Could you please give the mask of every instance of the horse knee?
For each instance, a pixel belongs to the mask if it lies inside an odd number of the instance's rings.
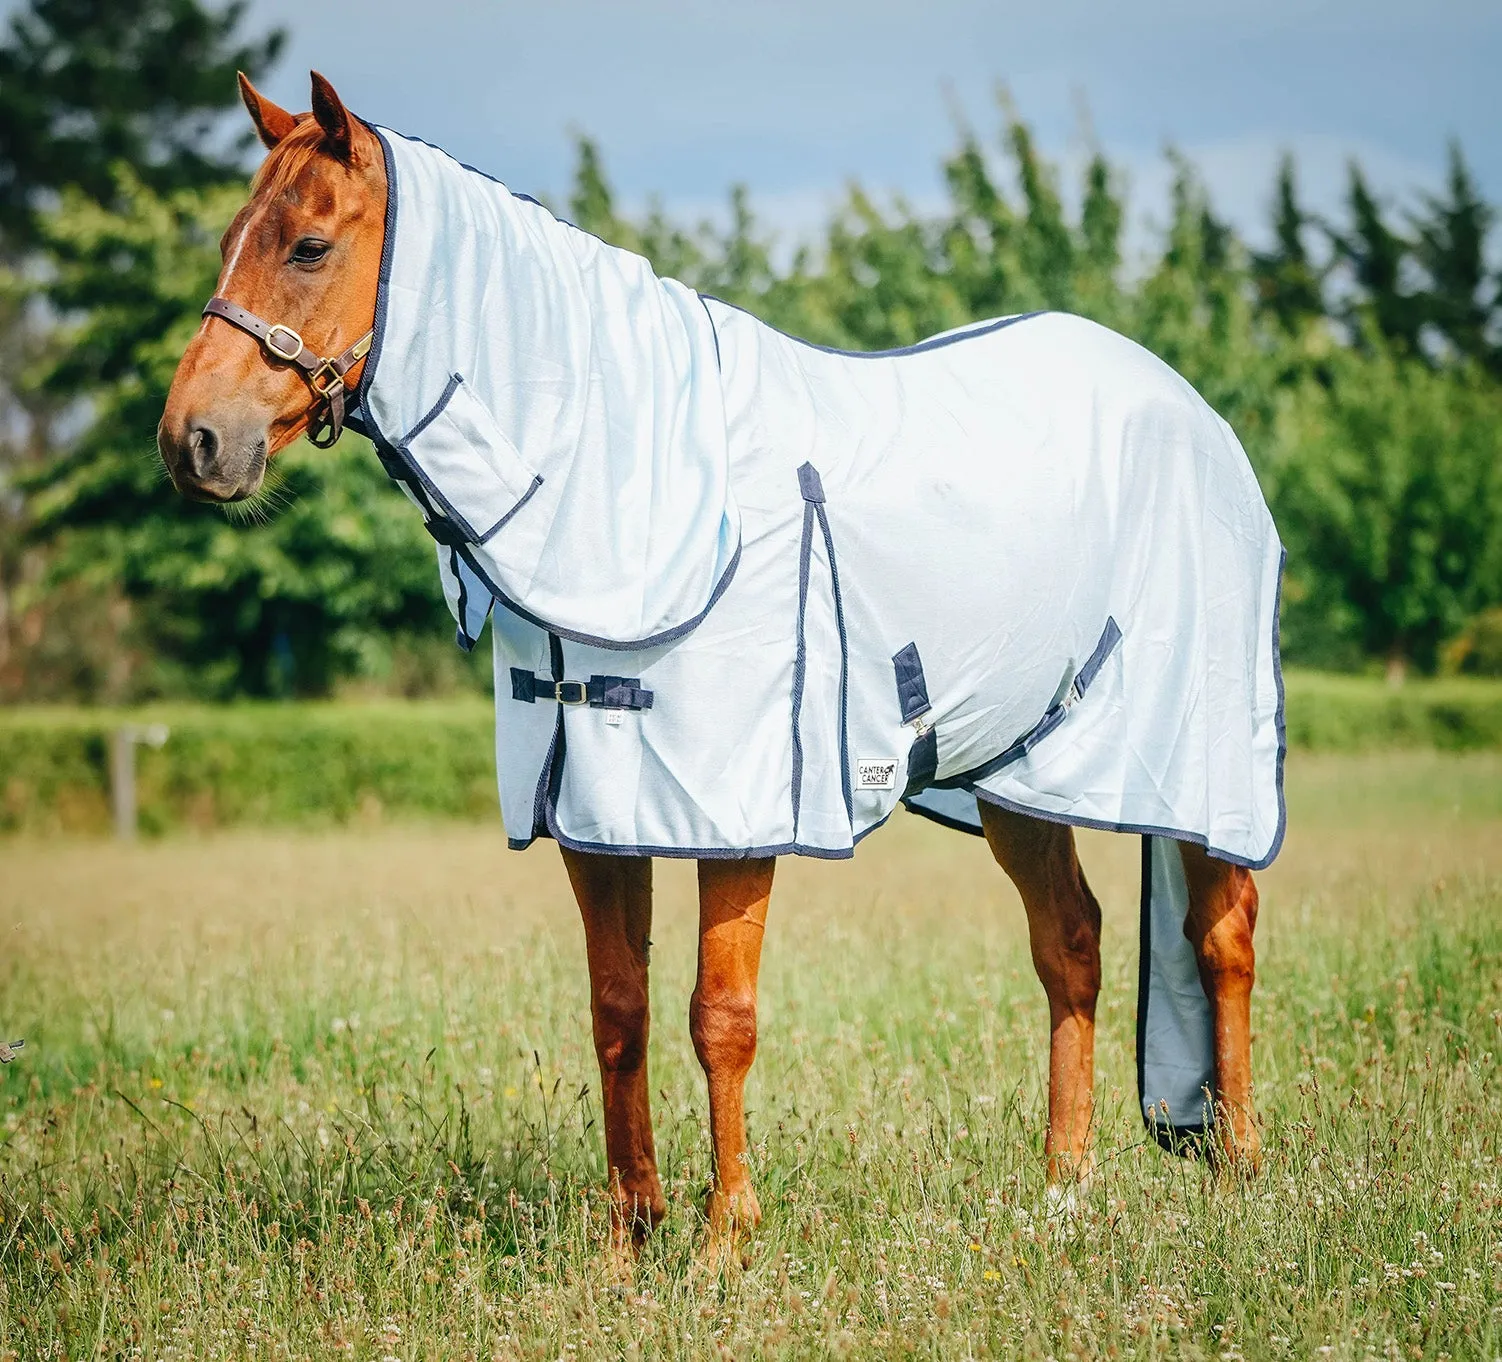
[[[631,984],[604,989],[595,1001],[593,1012],[595,1046],[601,1069],[611,1073],[634,1072],[645,1063],[649,1020],[649,1003],[645,988]]]
[[[748,1070],[754,1060],[757,1042],[757,1003],[754,993],[747,991],[718,992],[707,996],[696,990],[690,1003],[690,1032],[696,1054],[705,1070]]]

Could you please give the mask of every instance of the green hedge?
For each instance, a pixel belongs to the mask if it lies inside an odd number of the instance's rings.
[[[16,709],[0,714],[0,831],[102,831],[109,827],[108,735],[122,722],[168,724],[172,734],[163,749],[138,748],[138,801],[143,832],[252,823],[315,825],[385,818],[495,818],[496,805],[492,715],[487,701],[291,704],[173,707],[139,711]],[[1414,681],[1396,690],[1375,679],[1292,672],[1287,677],[1288,738],[1294,748],[1333,751],[1425,746],[1453,750],[1502,746],[1502,682],[1468,679]]]
[[[143,832],[252,823],[315,825],[392,817],[464,818],[497,817],[492,710],[488,701],[443,702],[175,706],[129,712],[101,710],[13,710],[0,715],[0,830],[90,831],[109,827],[109,744],[111,731],[123,722],[167,724],[171,735],[162,749],[136,748],[139,822]]]

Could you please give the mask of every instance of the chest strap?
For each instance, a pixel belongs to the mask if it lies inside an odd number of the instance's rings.
[[[513,699],[527,703],[534,703],[539,700],[552,701],[566,705],[613,709],[647,710],[653,707],[654,692],[640,688],[640,678],[594,675],[586,681],[563,680],[541,677],[530,671],[513,667],[510,671]]]

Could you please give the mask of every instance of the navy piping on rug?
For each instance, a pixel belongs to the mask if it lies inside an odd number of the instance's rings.
[[[801,798],[804,757],[801,730],[801,716],[807,659],[805,626],[814,523],[814,512],[809,481],[800,467],[799,479],[805,502],[801,538],[794,668],[791,692],[791,770],[790,793],[793,835],[796,841],[801,811]],[[814,485],[818,483],[817,472],[809,465],[804,465],[812,476]]]
[[[1082,699],[1106,662],[1121,642],[1122,634],[1114,618],[1109,616],[1095,648],[1065,689],[1063,696],[1047,710],[1034,727],[1015,741],[999,755],[969,771],[932,782],[936,788],[945,789],[960,788],[967,789],[1024,757],[1040,742],[1060,727],[1075,704]]]

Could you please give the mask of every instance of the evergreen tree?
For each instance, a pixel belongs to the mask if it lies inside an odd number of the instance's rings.
[[[1497,301],[1488,272],[1487,239],[1495,214],[1482,199],[1457,142],[1451,141],[1446,188],[1444,196],[1424,195],[1425,213],[1414,218],[1414,255],[1427,277],[1424,314],[1457,354],[1487,364],[1496,372],[1502,372],[1502,347],[1491,332]]]
[[[1298,202],[1296,172],[1292,156],[1286,152],[1279,161],[1273,214],[1274,246],[1269,252],[1253,254],[1253,265],[1260,305],[1286,331],[1293,335],[1325,314],[1322,276],[1310,258],[1306,238],[1310,220]]]
[[[1329,229],[1337,256],[1349,266],[1355,290],[1353,301],[1344,308],[1344,316],[1358,336],[1370,330],[1396,344],[1404,353],[1417,354],[1424,317],[1424,300],[1411,291],[1404,275],[1412,254],[1412,244],[1389,225],[1357,162],[1350,163],[1347,207],[1351,222],[1345,230]]]
[[[258,75],[274,60],[285,39],[281,30],[247,43],[236,36],[248,4],[238,0],[216,11],[194,0],[29,0],[11,19],[8,35],[0,46],[0,230],[15,251],[33,244],[37,210],[45,194],[71,187],[101,202],[109,202],[116,189],[115,167],[125,163],[144,184],[162,191],[239,177],[247,138],[224,141],[220,116],[235,103],[235,71]]]

